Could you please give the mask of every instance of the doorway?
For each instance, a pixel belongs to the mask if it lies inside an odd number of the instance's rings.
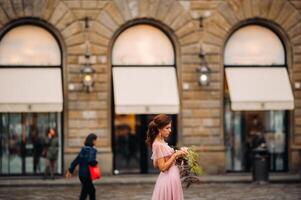
[[[173,133],[167,141],[170,145],[175,145],[177,136],[177,115],[179,112],[179,99],[175,52],[174,46],[172,41],[168,34],[161,28],[159,24],[143,20],[143,23],[132,24],[118,34],[112,48],[112,102],[112,141],[114,174],[135,173],[151,173],[157,170],[152,167],[151,154],[151,149],[145,144],[148,123],[155,115],[161,113],[170,114],[173,121]]]
[[[113,127],[113,136],[112,140],[114,156],[114,169],[113,173],[117,175],[118,174],[145,173],[153,173],[158,171],[153,167],[151,159],[151,149],[145,142],[147,135],[147,130],[148,124],[155,115],[136,115],[132,114],[122,115],[115,114],[114,122]],[[176,115],[171,115],[173,123],[172,124],[172,132],[171,136],[167,140],[170,146],[176,146],[177,132]]]

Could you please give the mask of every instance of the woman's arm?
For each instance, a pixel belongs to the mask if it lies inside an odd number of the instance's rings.
[[[68,170],[70,173],[74,173],[72,172],[74,171],[76,167],[79,163],[80,156],[82,152],[82,149],[79,154],[77,156],[71,163]]]
[[[72,174],[79,161],[79,154],[72,162],[70,165],[69,169],[67,171],[65,176],[67,177],[65,178],[71,178],[72,176]]]
[[[71,163],[67,171],[65,176],[67,177],[65,178],[71,178],[72,176],[72,174],[75,169],[75,168],[79,163],[80,156],[81,152],[77,155],[77,156]]]
[[[160,171],[163,172],[169,169],[176,160],[177,158],[186,154],[187,153],[181,150],[179,150],[172,154],[170,158],[169,158],[166,162],[165,157],[164,157],[157,159],[157,165]]]

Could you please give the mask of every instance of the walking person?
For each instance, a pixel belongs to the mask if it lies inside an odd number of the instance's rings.
[[[97,165],[96,156],[96,152],[97,152],[95,148],[93,148],[96,144],[97,137],[95,134],[91,133],[86,137],[84,145],[81,150],[77,156],[71,163],[69,169],[68,169],[66,174],[66,178],[71,178],[74,171],[77,165],[79,165],[79,178],[81,182],[82,186],[80,196],[80,200],[85,200],[88,195],[90,200],[95,200],[95,188],[91,179],[88,165],[95,166]]]
[[[45,169],[44,178],[47,178],[49,173],[50,173],[50,178],[52,179],[56,178],[54,176],[55,172],[56,164],[58,156],[58,145],[59,145],[57,136],[56,131],[54,128],[49,128],[47,132],[47,138],[45,142],[46,154],[46,165]]]
[[[161,171],[159,176],[156,182],[152,196],[152,200],[183,200],[183,194],[179,171],[178,167],[175,164],[176,158],[186,155],[187,152],[183,150],[174,151],[164,140],[171,134],[171,124],[172,122],[170,117],[164,114],[159,115],[155,116],[148,126],[147,138],[147,142],[152,149],[153,154],[151,158],[153,162],[154,167],[159,169]]]

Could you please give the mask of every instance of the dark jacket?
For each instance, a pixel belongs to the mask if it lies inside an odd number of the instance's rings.
[[[90,177],[89,168],[88,170],[88,165],[95,166],[97,163],[96,158],[96,154],[97,150],[92,147],[88,146],[84,146],[81,150],[77,156],[71,163],[69,169],[70,173],[74,173],[72,172],[74,171],[76,166],[79,165],[79,177],[83,177],[88,178]]]
[[[47,149],[47,151],[46,158],[50,160],[57,160],[58,156],[58,145],[59,147],[58,139],[57,137],[53,137],[51,138],[47,138],[45,142],[45,146]]]

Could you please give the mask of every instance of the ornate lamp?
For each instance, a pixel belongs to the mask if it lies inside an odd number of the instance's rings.
[[[95,70],[91,65],[89,62],[90,55],[88,54],[85,55],[86,61],[83,65],[81,69],[81,78],[83,86],[83,89],[87,92],[92,92],[95,80]]]
[[[207,65],[206,60],[205,62],[204,54],[200,53],[199,56],[201,60],[201,62],[200,66],[196,69],[197,73],[197,77],[199,85],[202,86],[208,86],[210,82],[210,74],[211,72]]]

